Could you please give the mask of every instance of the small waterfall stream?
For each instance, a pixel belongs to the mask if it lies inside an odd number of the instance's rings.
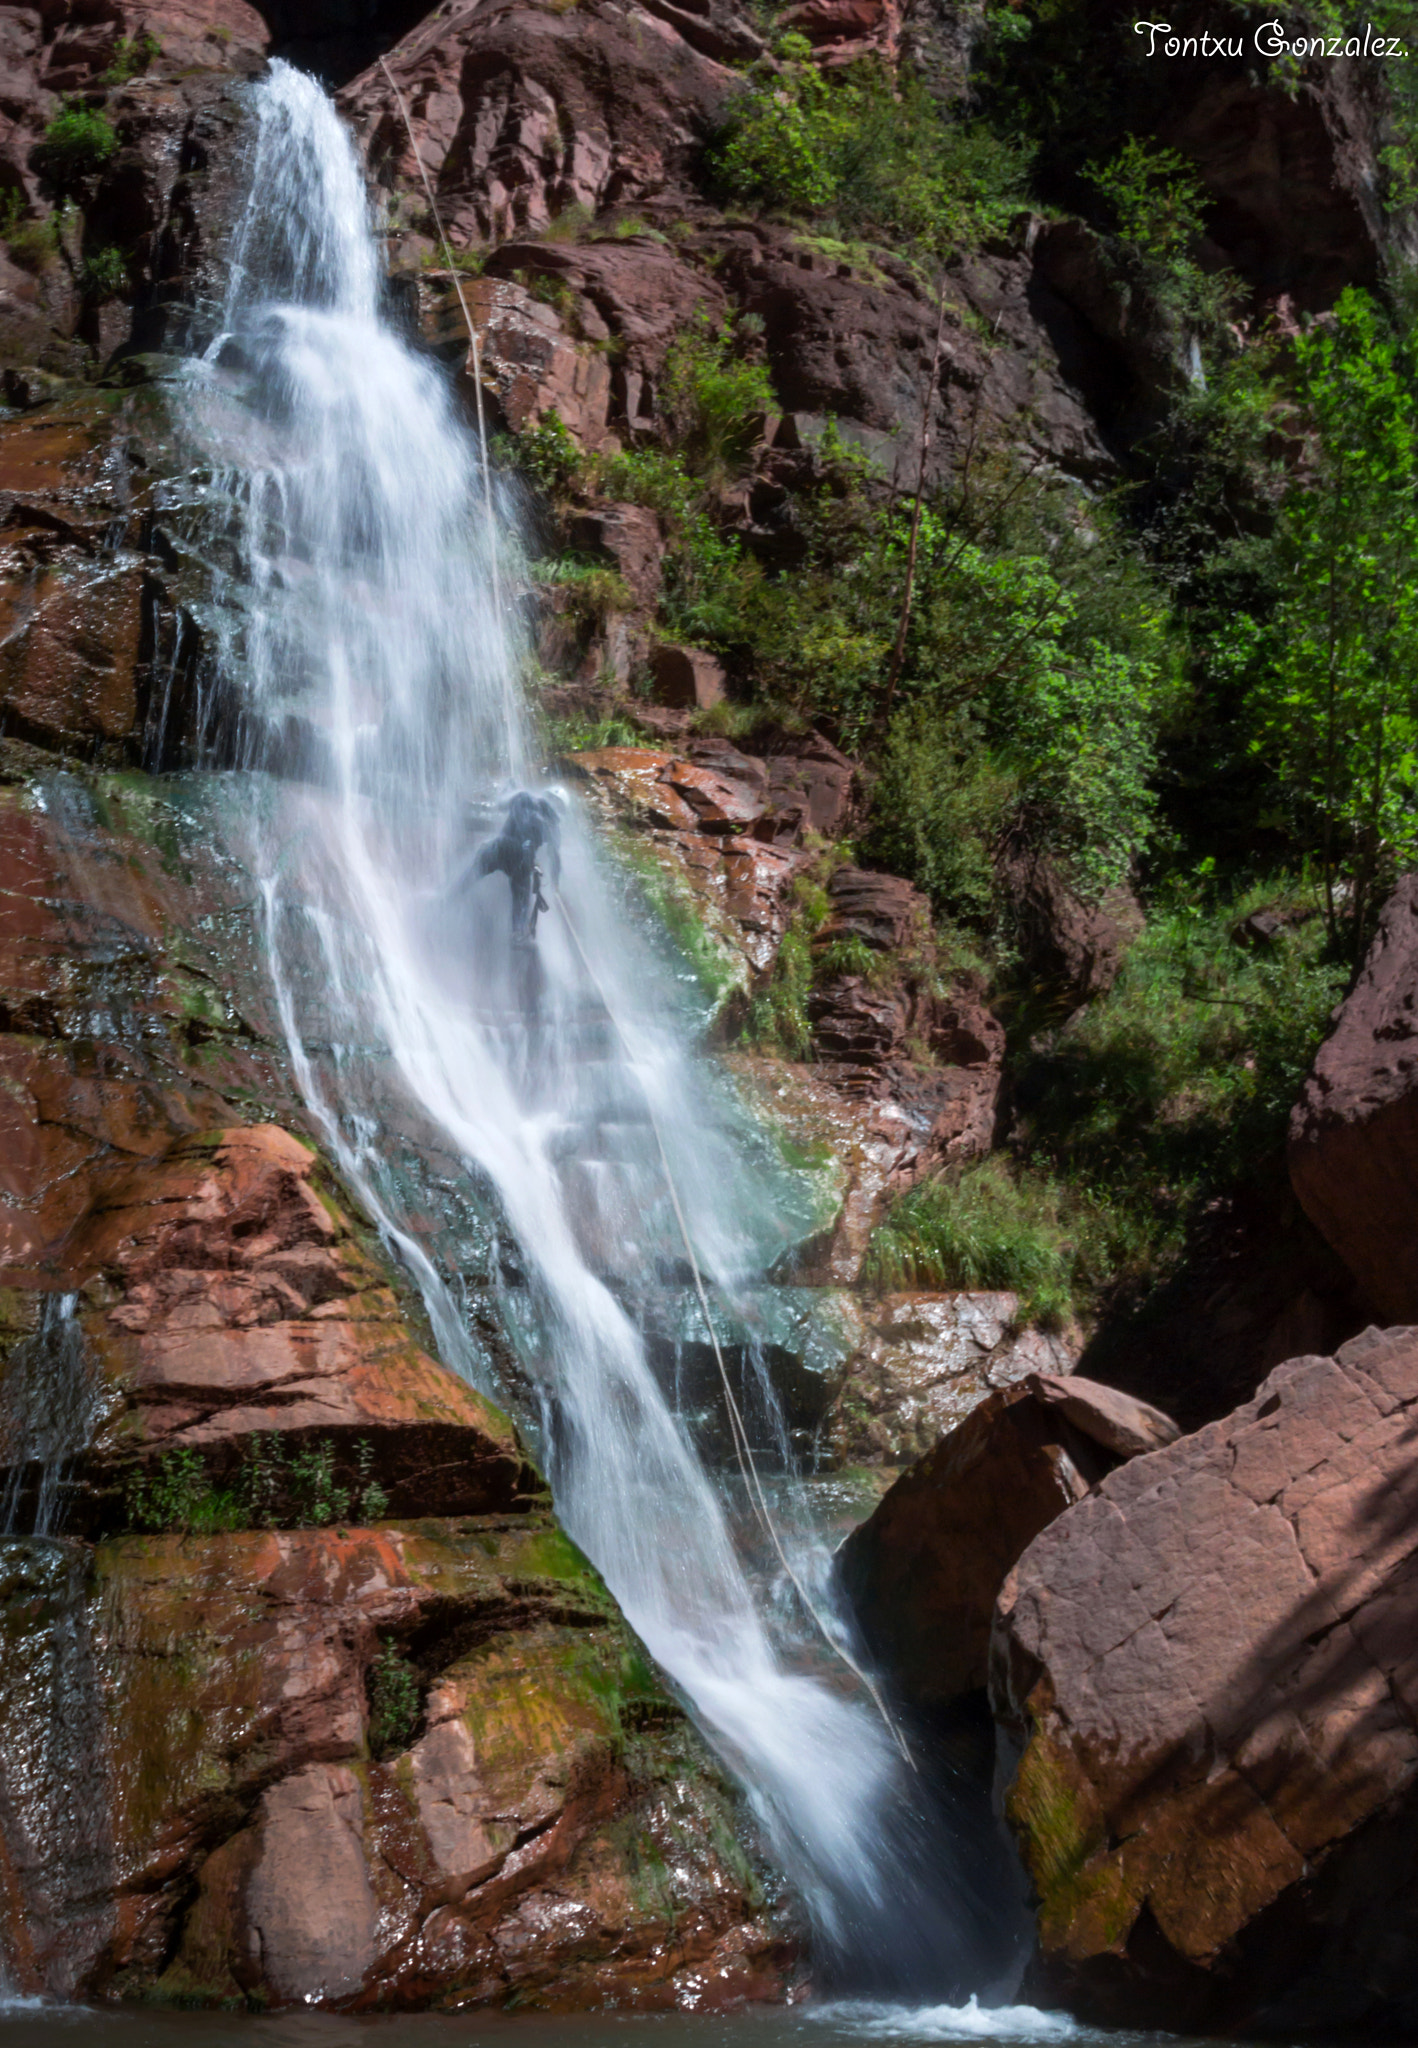
[[[64,1481],[71,1460],[85,1448],[91,1436],[99,1385],[86,1354],[77,1314],[77,1294],[53,1294],[44,1300],[38,1331],[17,1345],[0,1389],[0,1449],[8,1475],[0,1494],[0,1538],[25,1535],[45,1540],[61,1528]]]
[[[234,241],[223,331],[187,384],[187,425],[209,477],[205,513],[227,683],[239,678],[236,805],[260,887],[271,972],[297,1080],[344,1171],[419,1279],[445,1361],[487,1385],[491,1374],[453,1277],[436,1259],[387,1162],[407,1134],[444,1156],[449,1203],[471,1187],[497,1211],[505,1307],[559,1512],[748,1794],[841,1982],[881,1990],[958,1988],[968,1908],[961,1888],[930,1880],[909,1836],[921,1795],[868,1702],[824,1666],[791,1602],[755,1589],[733,1548],[723,1501],[651,1371],[626,1291],[683,1263],[655,1141],[658,1124],[701,1266],[724,1300],[765,1267],[773,1242],[770,1195],[745,1168],[710,1078],[696,1071],[652,953],[617,913],[612,881],[573,805],[564,836],[560,897],[532,950],[509,945],[507,888],[499,876],[451,899],[446,881],[495,819],[498,794],[539,777],[511,624],[495,612],[475,448],[439,367],[409,348],[385,316],[382,268],[359,161],[329,100],[301,73],[277,62],[258,89],[250,203]],[[597,969],[586,975],[568,921]]]

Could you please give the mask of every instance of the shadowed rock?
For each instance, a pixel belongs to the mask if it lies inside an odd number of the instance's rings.
[[[1418,1322],[1418,874],[1404,877],[1386,906],[1356,986],[1336,1014],[1330,1034],[1320,1047],[1289,1125],[1289,1168],[1293,1187],[1308,1216],[1343,1258],[1367,1298],[1388,1322]]]
[[[1003,1799],[1036,1891],[1040,1952],[1028,1993],[1105,2023],[1234,2030],[1414,2025],[1412,1962],[1418,1926],[1418,1878],[1410,1849],[1418,1768],[1418,1696],[1412,1651],[1418,1619],[1418,1332],[1369,1330],[1330,1358],[1304,1356],[1280,1366],[1235,1414],[1117,1471],[1031,1544],[1001,1594],[991,1654],[991,1700],[1011,1750]]]
[[[1009,1572],[1036,1534],[1088,1493],[1121,1459],[1175,1440],[1176,1426],[1155,1409],[1085,1380],[1030,1373],[1021,1383],[991,1394],[899,1479],[866,1522],[849,1536],[838,1553],[838,1570],[870,1649],[900,1695],[916,1709],[939,1708],[985,1685],[994,1605]]]

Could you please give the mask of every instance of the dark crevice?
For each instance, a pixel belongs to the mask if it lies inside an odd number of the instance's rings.
[[[429,16],[428,0],[265,0],[258,8],[272,35],[271,52],[319,78],[330,89],[334,91],[367,68]]]

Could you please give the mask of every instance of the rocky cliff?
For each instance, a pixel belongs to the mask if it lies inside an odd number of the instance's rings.
[[[1093,695],[1043,754],[990,692],[1058,625],[1036,685],[1130,671],[1139,701],[1181,664],[1147,637],[1176,590],[1204,624],[1265,582],[1249,555],[1207,587],[1178,505],[1259,546],[1313,455],[1293,406],[1248,386],[1351,286],[1386,291],[1416,254],[1399,99],[1371,64],[1149,63],[1112,1],[1040,11],[1027,47],[971,5],[815,0],[766,20],[720,0],[470,5],[78,1],[0,14],[0,1493],[6,1521],[46,1539],[0,1546],[0,1953],[20,1986],[79,1996],[350,2005],[712,2005],[784,1995],[799,1962],[735,1798],[555,1515],[512,1421],[440,1363],[411,1289],[314,1143],[263,974],[258,909],[222,809],[235,717],[185,507],[201,485],[173,429],[182,357],[212,339],[246,160],[248,82],[274,52],[319,69],[360,141],[384,228],[392,315],[490,421],[529,542],[517,592],[550,751],[608,843],[801,1207],[726,1352],[741,1389],[766,1358],[796,1459],[857,1477],[853,1517],[913,1458],[844,1566],[891,1682],[928,1709],[980,1691],[989,1628],[1002,1801],[1039,1905],[1033,1992],[1108,2023],[1409,2025],[1411,1716],[1403,1692],[1405,1336],[1355,1333],[1409,1315],[1406,1019],[1413,995],[1407,883],[1302,1094],[1281,1188],[1280,1131],[1336,983],[1288,872],[1223,929],[1225,967],[1164,923],[1194,871],[1278,859],[1240,741],[1217,763],[1195,736],[1234,717],[1233,681],[1150,760],[1153,841],[1079,798],[1089,760],[1137,738]],[[753,95],[815,119],[838,80],[858,114],[959,149],[925,228],[906,189],[858,214],[731,181],[727,141]],[[685,1289],[640,1306],[650,1352],[712,1462],[731,1457],[710,1336]],[[1099,201],[1098,165],[1133,139],[1193,197],[1182,240]],[[519,1395],[496,1295],[516,1257],[479,1210],[459,1256],[480,1344]],[[1237,1036],[1195,1026],[1191,1069],[1149,1030],[1173,954],[1177,1011],[1246,1012]],[[1047,586],[1049,564],[1116,559],[1105,496],[1128,484],[1132,567]],[[428,1132],[396,1139],[424,1193],[446,1172]],[[1100,1194],[1145,1154],[1141,1198],[1120,1222]],[[1164,1221],[1165,1259],[1141,1259],[1136,1208]],[[996,148],[1016,118],[1033,151],[1028,179]],[[937,579],[909,610],[920,519]],[[1272,1173],[1239,1180],[1227,1118]],[[1150,1326],[1131,1311],[1158,1271],[1172,1289]],[[1297,987],[1308,1005],[1289,1038],[1264,1028]],[[968,1646],[939,1654],[940,1615],[967,1612]],[[1256,430],[1235,457],[1205,407]],[[1038,1214],[1021,1228],[1013,1187],[1034,1171]],[[1067,1389],[1084,1344],[1091,1374],[1128,1388]],[[1380,1941],[1363,1911],[1380,1894],[1397,1932]]]

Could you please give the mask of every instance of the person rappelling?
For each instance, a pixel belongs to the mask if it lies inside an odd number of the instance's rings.
[[[508,878],[511,894],[511,928],[513,945],[526,948],[535,942],[537,915],[550,907],[541,892],[542,871],[536,856],[543,848],[553,886],[559,883],[561,811],[567,800],[563,790],[552,788],[538,795],[523,789],[501,800],[499,807],[507,813],[501,830],[472,853],[455,876],[454,891],[461,891],[491,873],[500,871]]]

